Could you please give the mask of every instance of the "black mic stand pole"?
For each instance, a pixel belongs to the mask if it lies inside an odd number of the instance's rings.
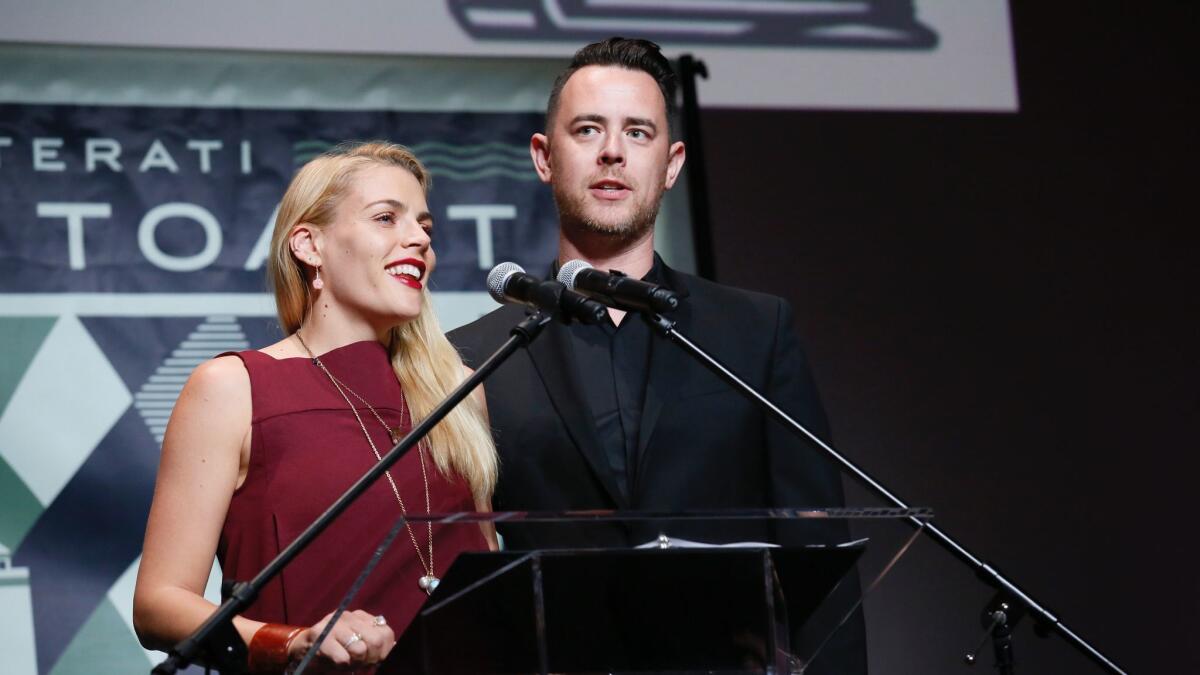
[[[154,675],[169,675],[190,664],[201,656],[224,672],[240,672],[244,670],[245,647],[232,624],[233,617],[251,604],[263,587],[315,539],[320,533],[453,409],[519,348],[528,346],[554,316],[538,310],[513,328],[509,339],[436,407],[368,471],[343,494],[316,520],[270,562],[249,582],[238,582],[232,585],[228,598],[194,633],[177,644],[165,659],[151,670]]]
[[[898,508],[906,509],[910,507],[854,463],[796,421],[713,357],[689,340],[675,328],[675,321],[654,313],[642,313],[644,317],[656,331],[681,347],[736,390],[763,406],[773,418],[814,443],[839,465],[878,495]],[[1124,671],[1094,647],[1073,632],[1055,616],[992,566],[977,557],[947,534],[931,523],[909,516],[909,522],[926,533],[937,543],[975,571],[978,577],[1005,597],[1024,606],[1035,619],[1038,632],[1056,632],[1086,656],[1109,672],[1124,675]],[[1011,637],[1009,632],[992,632],[998,639]],[[1006,642],[1004,648],[1011,654],[1011,642]]]

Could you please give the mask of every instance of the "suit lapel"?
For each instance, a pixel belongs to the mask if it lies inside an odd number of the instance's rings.
[[[612,500],[620,508],[628,508],[628,501],[617,487],[616,480],[600,443],[591,411],[581,387],[582,382],[575,364],[574,351],[566,327],[556,323],[547,326],[543,334],[529,346],[528,352],[558,414],[562,419],[569,434]]]
[[[642,469],[651,450],[649,443],[665,404],[675,399],[680,388],[686,380],[685,373],[691,372],[691,358],[677,345],[654,331],[650,351],[650,368],[647,381],[638,441],[638,467],[634,480],[640,480]],[[687,335],[691,325],[692,313],[690,304],[686,300],[689,290],[675,272],[663,264],[663,283],[685,299],[670,317],[674,319],[680,332]]]

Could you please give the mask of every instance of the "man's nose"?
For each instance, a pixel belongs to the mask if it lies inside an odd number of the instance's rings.
[[[623,140],[621,134],[607,134],[598,159],[598,163],[605,165],[623,165],[625,162],[625,154]]]

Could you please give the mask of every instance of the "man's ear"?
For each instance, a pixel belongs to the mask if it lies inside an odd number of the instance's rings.
[[[546,134],[536,133],[531,137],[530,144],[530,153],[536,171],[540,179],[544,183],[550,183],[552,178],[552,171],[550,159],[550,142]]]
[[[289,235],[289,245],[293,254],[299,261],[312,267],[319,267],[323,264],[319,250],[320,230],[311,224],[302,222],[294,226]]]
[[[675,183],[684,165],[686,157],[685,147],[683,141],[677,141],[670,146],[669,151],[669,157],[665,182],[665,189],[671,189]]]

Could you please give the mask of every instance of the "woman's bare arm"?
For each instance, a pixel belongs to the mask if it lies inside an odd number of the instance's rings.
[[[232,496],[243,475],[248,457],[252,408],[249,377],[238,357],[224,357],[203,363],[192,373],[176,404],[166,431],[134,597],[134,626],[140,640],[148,648],[166,649],[194,631],[215,609],[202,595],[214,558],[219,536]],[[238,617],[234,623],[247,644],[261,623]]]

